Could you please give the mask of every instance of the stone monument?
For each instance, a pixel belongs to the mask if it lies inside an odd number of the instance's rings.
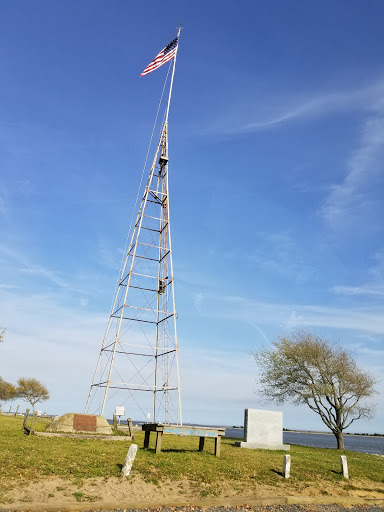
[[[244,441],[235,443],[238,447],[255,449],[286,450],[290,450],[290,445],[283,444],[283,413],[278,411],[270,411],[254,409],[245,409],[244,422]]]
[[[54,418],[45,431],[50,432],[79,433],[112,434],[112,428],[104,417],[95,415],[68,413],[61,416]]]

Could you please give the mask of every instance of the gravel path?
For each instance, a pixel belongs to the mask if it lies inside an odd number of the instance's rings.
[[[130,509],[124,508],[104,510],[84,510],[81,512],[384,512],[384,506],[360,505],[354,505],[349,507],[336,504],[315,504],[313,505],[279,505],[257,506],[221,507],[213,507],[205,508],[189,506],[187,507],[166,507],[139,509]]]
[[[76,512],[384,512],[384,506],[364,504],[347,506],[336,504],[308,504],[306,505],[273,505],[247,506],[247,505],[232,507],[200,507],[196,506],[144,508],[140,509],[134,508],[100,509],[78,509],[76,506]],[[21,509],[6,509],[0,508],[1,512],[14,512]],[[62,512],[70,510],[72,507],[63,507]],[[28,508],[23,508],[23,512],[28,512]],[[56,510],[60,512],[60,508]]]

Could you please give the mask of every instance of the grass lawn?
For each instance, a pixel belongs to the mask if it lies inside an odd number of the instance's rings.
[[[134,442],[139,446],[131,475],[137,475],[146,482],[160,485],[164,482],[175,481],[186,479],[192,483],[201,496],[217,495],[228,485],[244,493],[258,486],[278,486],[286,493],[298,492],[309,485],[321,485],[324,494],[328,494],[327,488],[341,487],[345,489],[355,489],[374,488],[378,496],[384,497],[384,457],[348,451],[342,452],[335,450],[291,445],[291,479],[281,478],[284,451],[251,450],[236,448],[232,438],[222,438],[220,459],[213,456],[213,440],[206,440],[204,453],[198,451],[198,438],[163,435],[162,453],[155,457],[154,450],[155,435],[151,435],[151,444],[148,450],[143,449],[144,434],[138,431]],[[118,477],[126,456],[130,441],[79,440],[70,438],[49,438],[25,435],[22,429],[23,417],[0,416],[0,483],[6,484],[16,480],[26,482],[49,476],[81,480],[97,477]],[[343,454],[347,456],[350,480],[345,482],[340,472],[340,458]]]

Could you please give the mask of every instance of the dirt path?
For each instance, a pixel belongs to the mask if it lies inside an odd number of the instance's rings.
[[[121,507],[138,509],[142,508],[193,504],[206,507],[223,505],[232,506],[248,503],[280,504],[314,502],[329,503],[336,501],[342,503],[372,503],[384,506],[384,486],[367,481],[353,481],[353,485],[348,482],[330,483],[320,482],[309,485],[301,482],[288,490],[284,484],[277,486],[260,486],[255,484],[253,488],[241,487],[241,483],[232,481],[217,488],[210,488],[204,491],[204,484],[198,488],[189,481],[185,480],[157,484],[147,483],[138,474],[128,478],[98,478],[72,481],[55,477],[47,477],[29,482],[12,480],[0,480],[0,510],[86,510],[115,509]]]

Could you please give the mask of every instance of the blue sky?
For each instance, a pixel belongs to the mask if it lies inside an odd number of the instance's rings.
[[[2,73],[0,87],[0,324],[8,329],[1,348],[0,376],[14,382],[21,376],[37,377],[51,390],[51,399],[41,407],[51,413],[80,412],[84,406],[109,312],[155,114],[167,66],[143,78],[138,76],[151,59],[175,37],[179,20],[183,23],[169,123],[170,179],[173,250],[184,422],[242,424],[244,407],[279,409],[274,405],[262,403],[254,393],[257,368],[250,353],[297,328],[307,328],[349,347],[359,364],[379,378],[378,389],[383,388],[384,352],[384,239],[383,234],[384,148],[384,34],[382,27],[384,8],[382,1],[306,1],[174,2],[79,1],[1,3],[0,54]],[[288,405],[282,408],[286,428],[323,428],[315,413]],[[353,425],[351,431],[382,432],[384,399],[377,394],[376,418]]]

